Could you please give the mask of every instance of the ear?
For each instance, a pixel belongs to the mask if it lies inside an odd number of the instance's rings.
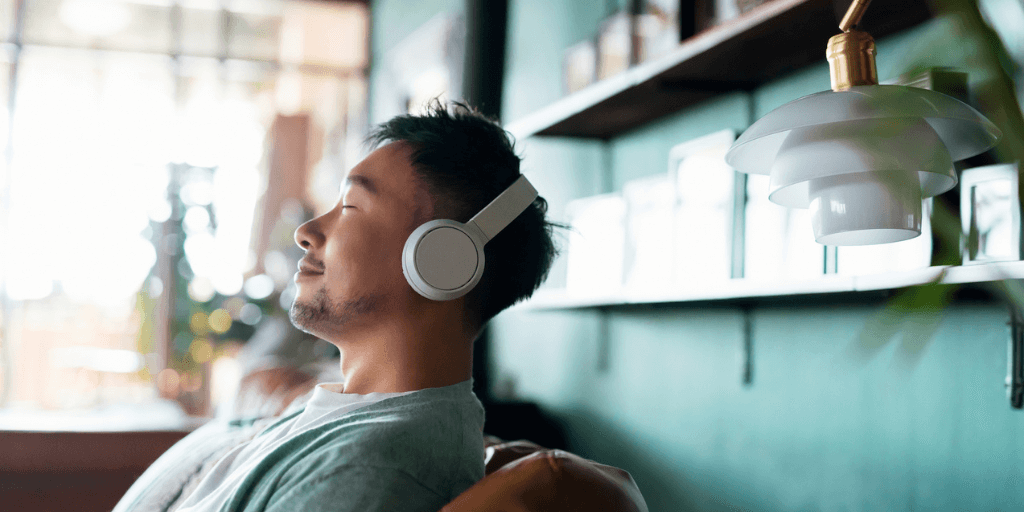
[[[403,273],[412,288],[424,297],[437,301],[446,301],[462,297],[473,289],[482,277],[484,268],[484,238],[470,226],[452,220],[442,219],[428,222],[413,231],[407,240],[402,254]]]

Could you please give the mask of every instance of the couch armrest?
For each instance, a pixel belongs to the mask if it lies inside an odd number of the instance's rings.
[[[488,435],[485,439],[485,475],[489,475],[504,466],[512,462],[537,452],[545,450],[545,448],[532,442],[524,440],[510,441],[503,441]]]
[[[513,460],[494,470],[443,508],[441,512],[488,512],[499,510],[506,512],[550,512],[584,510],[599,512],[647,512],[647,507],[638,488],[629,473],[623,470],[594,462],[564,451],[543,449],[532,443],[521,441],[503,456],[518,456]],[[488,463],[488,469],[492,465],[493,457]]]

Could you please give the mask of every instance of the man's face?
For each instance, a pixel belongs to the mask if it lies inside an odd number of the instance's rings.
[[[332,210],[300,226],[295,233],[295,241],[306,253],[295,276],[296,296],[290,315],[293,323],[302,330],[331,341],[355,322],[380,312],[414,292],[407,284],[402,273],[401,258],[406,239],[430,212],[429,199],[415,178],[411,162],[411,149],[406,143],[390,143],[376,150],[351,170],[346,178],[339,202]]]

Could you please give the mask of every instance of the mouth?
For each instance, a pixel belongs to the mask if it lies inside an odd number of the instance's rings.
[[[310,276],[315,275],[322,275],[324,271],[324,265],[315,259],[307,255],[298,262],[298,275]]]

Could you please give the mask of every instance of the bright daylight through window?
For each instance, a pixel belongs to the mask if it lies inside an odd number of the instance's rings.
[[[267,183],[276,178],[272,170],[274,134],[300,118],[308,136],[310,181],[327,185],[353,158],[365,125],[366,10],[358,4],[263,0],[0,0],[0,141],[4,151],[0,167],[0,425],[46,427],[74,415],[85,429],[99,415],[109,427],[110,416],[141,407],[152,407],[142,420],[164,427],[188,414],[209,415],[225,400],[238,371],[233,355],[265,317],[279,311],[291,272],[282,255],[288,245],[275,228],[277,210],[301,221],[303,208],[280,197],[268,211]]]

